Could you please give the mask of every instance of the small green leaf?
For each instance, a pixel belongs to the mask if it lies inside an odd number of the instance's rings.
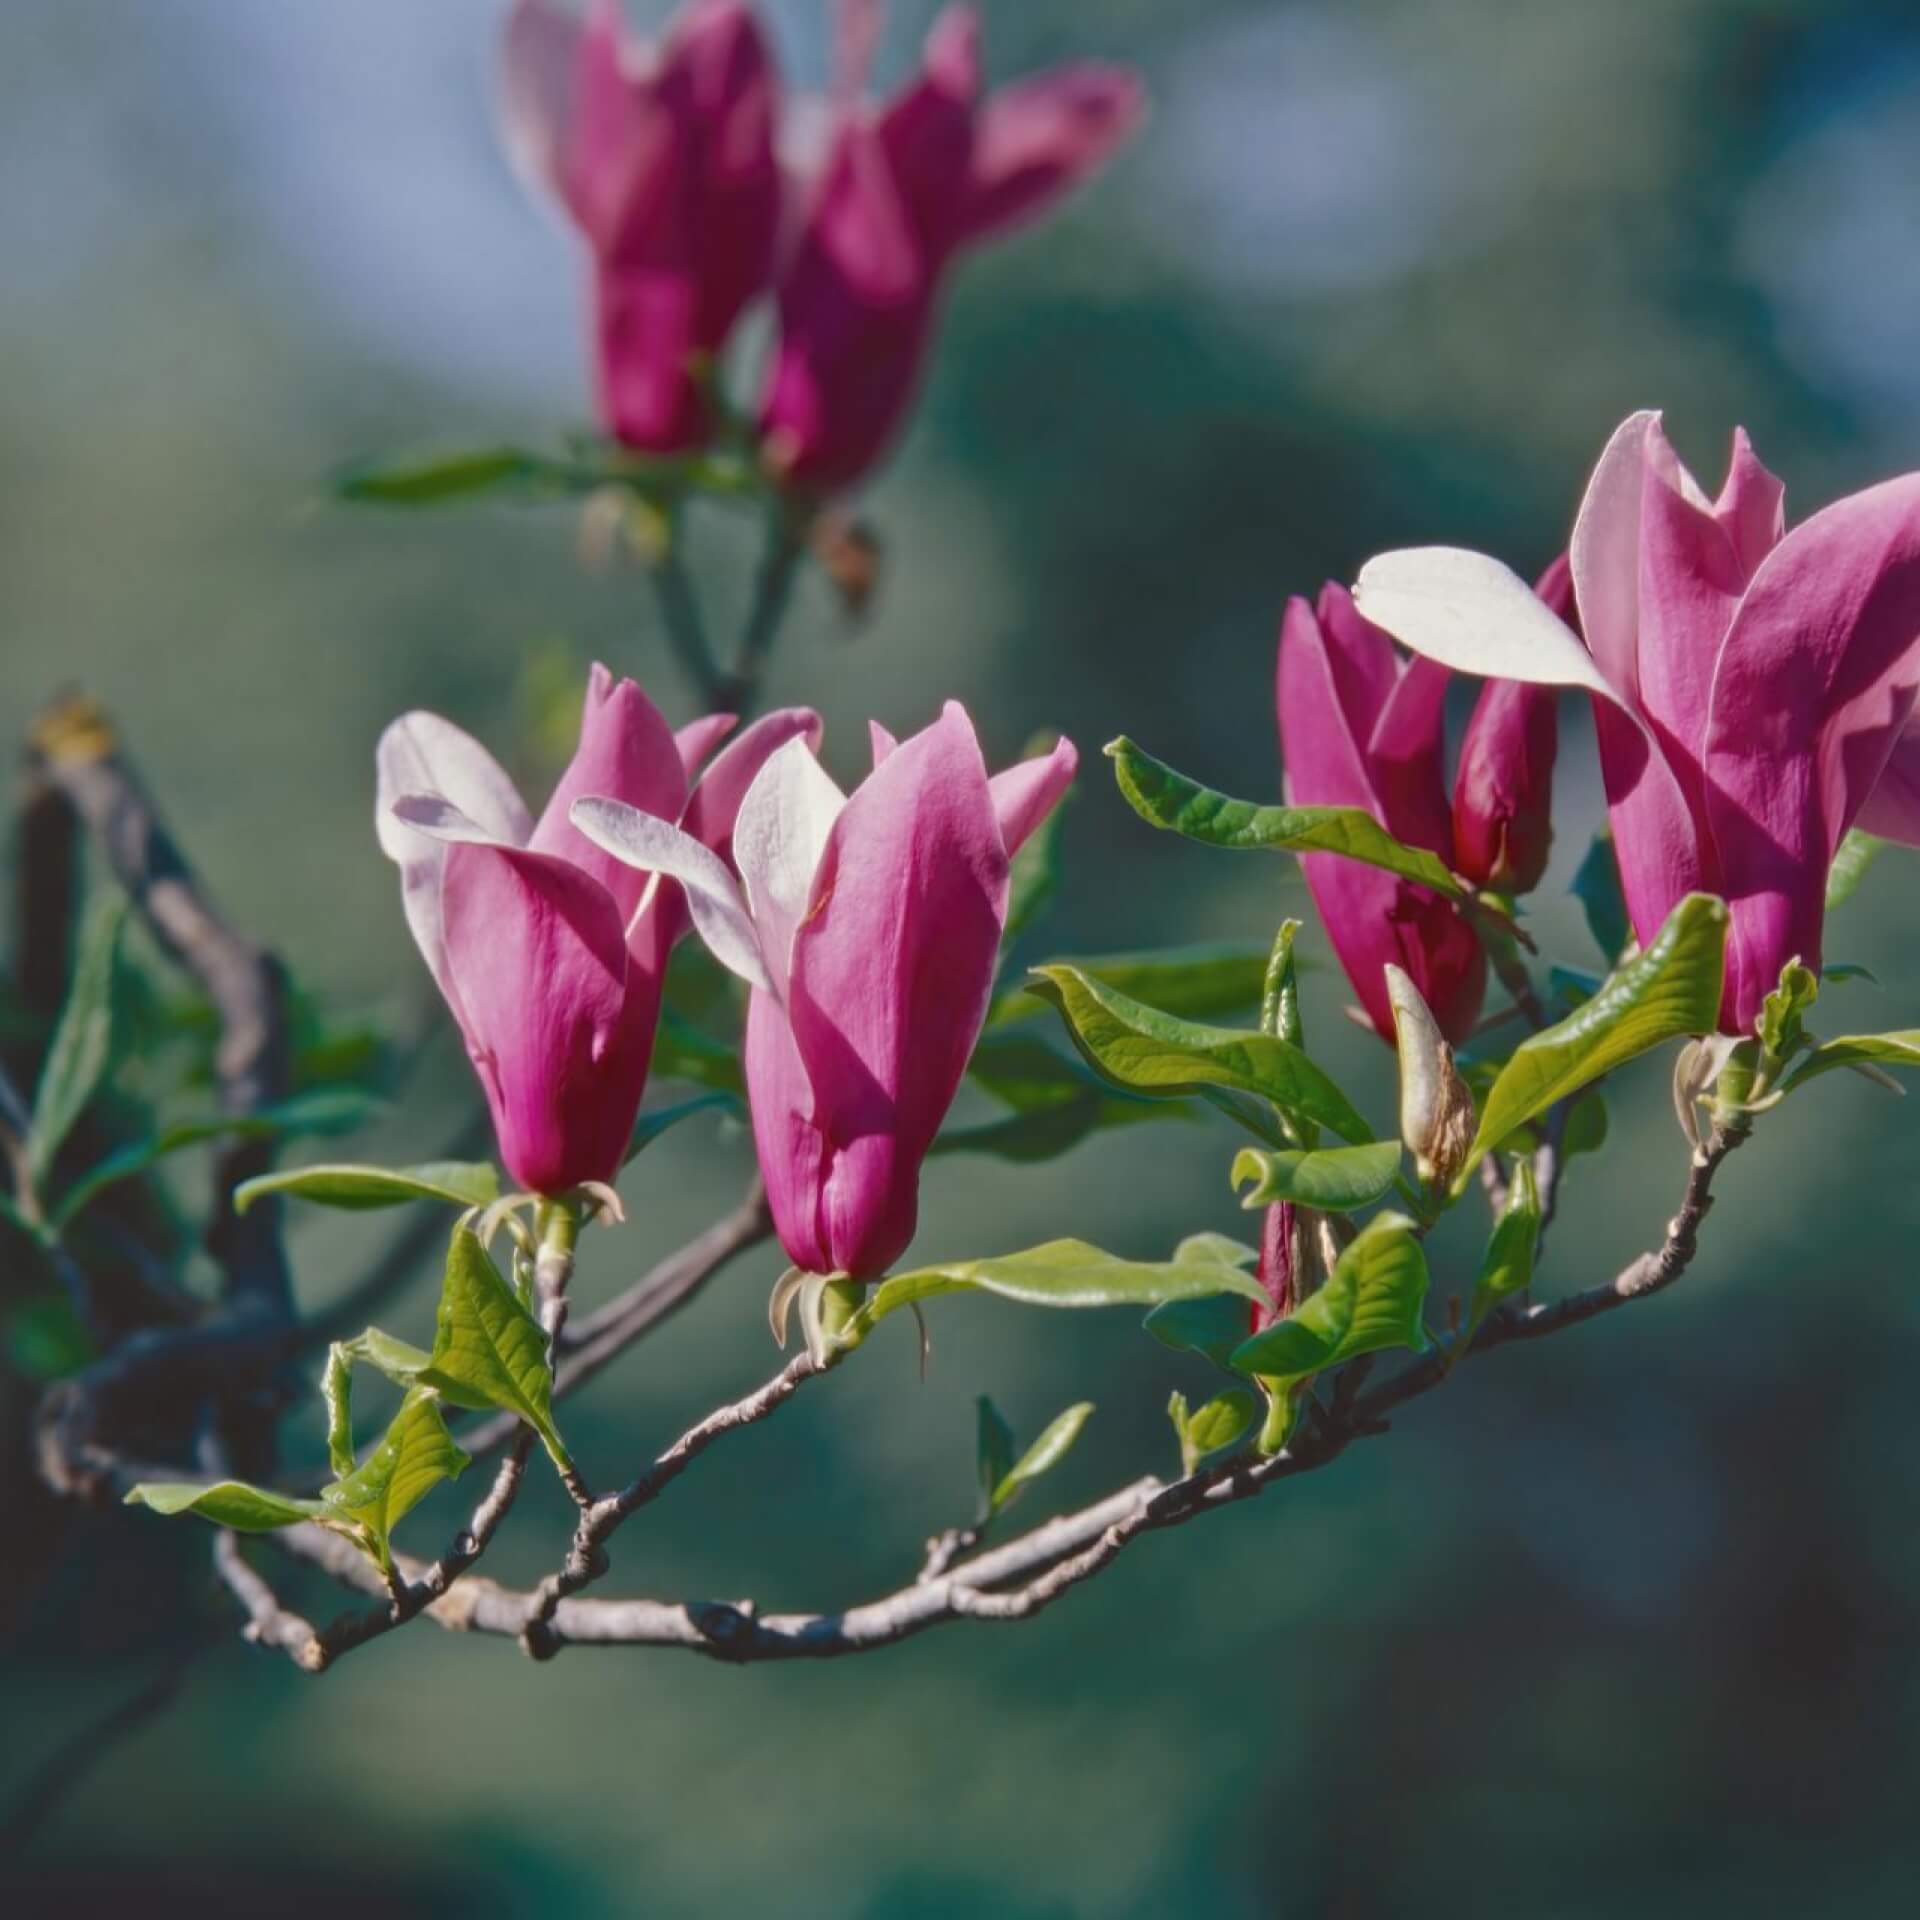
[[[322,1379],[322,1397],[327,1423],[327,1442],[330,1467],[337,1480],[354,1472],[355,1458],[352,1425],[351,1349],[348,1343],[335,1342],[330,1345]]]
[[[1756,1028],[1764,1050],[1777,1061],[1785,1059],[1797,1050],[1803,1038],[1803,1015],[1817,1000],[1819,982],[1815,974],[1796,958],[1786,963],[1779,976],[1779,985],[1765,997]]]
[[[1268,1151],[1243,1148],[1232,1163],[1231,1182],[1241,1193],[1241,1206],[1250,1209],[1280,1202],[1294,1202],[1323,1211],[1348,1212],[1373,1204],[1391,1190],[1399,1173],[1402,1150],[1398,1139],[1329,1149]]]
[[[514,446],[496,446],[354,462],[334,475],[331,489],[342,501],[393,506],[435,506],[510,489],[522,491],[543,485],[563,492],[564,469],[544,457]]]
[[[1568,1161],[1581,1154],[1597,1152],[1605,1144],[1609,1130],[1608,1111],[1604,1095],[1594,1089],[1578,1099],[1569,1109],[1561,1146],[1561,1159]]]
[[[1466,1323],[1449,1348],[1449,1363],[1465,1352],[1490,1311],[1501,1301],[1531,1286],[1541,1219],[1541,1203],[1531,1161],[1524,1157],[1516,1160],[1506,1206],[1493,1228],[1470,1301]]]
[[[1830,913],[1846,902],[1858,888],[1868,869],[1878,857],[1892,843],[1854,827],[1843,837],[1829,870],[1825,898],[1825,911]]]
[[[440,1409],[438,1394],[419,1386],[409,1391],[382,1441],[364,1464],[325,1488],[320,1499],[335,1517],[362,1530],[381,1566],[391,1566],[391,1533],[406,1513],[440,1482],[457,1478],[472,1461],[453,1440]]]
[[[648,1147],[679,1123],[700,1113],[718,1109],[738,1117],[745,1113],[740,1094],[715,1088],[663,1108],[641,1113],[637,1119],[623,1163],[630,1162]]]
[[[1486,1096],[1474,1144],[1453,1186],[1460,1192],[1478,1161],[1548,1107],[1666,1040],[1713,1030],[1719,1018],[1728,914],[1724,903],[1711,895],[1692,894],[1679,901],[1649,948],[1613,974],[1601,992],[1567,1019],[1521,1043]]]
[[[977,1474],[981,1495],[981,1515],[983,1519],[992,1512],[995,1492],[1013,1465],[1015,1440],[1011,1427],[988,1396],[982,1395],[977,1398]]]
[[[233,1196],[236,1212],[244,1212],[257,1198],[269,1193],[289,1194],[323,1205],[350,1210],[374,1210],[421,1198],[437,1200],[465,1208],[490,1205],[499,1195],[499,1176],[492,1164],[444,1161],[394,1168],[344,1163],[322,1163],[263,1175],[239,1184]]]
[[[1610,827],[1603,825],[1596,833],[1571,882],[1571,890],[1580,901],[1588,928],[1610,967],[1614,964],[1631,937],[1631,926],[1626,907]]]
[[[1141,1262],[1123,1260],[1083,1241],[1062,1238],[1012,1255],[935,1266],[893,1276],[874,1287],[849,1326],[844,1344],[856,1344],[882,1317],[910,1304],[955,1291],[980,1290],[1026,1305],[1066,1308],[1155,1305],[1163,1301],[1231,1291],[1249,1299],[1265,1299],[1257,1280],[1217,1261]]]
[[[1873,972],[1863,964],[1827,961],[1822,964],[1821,977],[1822,984],[1832,984],[1859,981],[1878,987],[1881,983]]]
[[[1069,956],[1059,962],[1162,1012],[1190,1019],[1210,1019],[1255,1006],[1260,1000],[1268,956],[1261,948],[1234,943],[1207,944],[1084,958]],[[1028,986],[1010,986],[997,997],[986,1021],[988,1033],[1042,1015],[1048,1003]]]
[[[1205,1457],[1236,1444],[1259,1417],[1260,1403],[1256,1394],[1245,1388],[1228,1388],[1206,1402],[1185,1419],[1183,1437],[1183,1464],[1189,1476]]]
[[[1035,1480],[1052,1468],[1069,1451],[1095,1407],[1092,1402],[1081,1402],[1067,1408],[1048,1425],[1024,1455],[1001,1476],[991,1493],[989,1511],[996,1514],[1006,1508]]]
[[[1303,923],[1290,917],[1281,924],[1269,954],[1262,984],[1259,1031],[1298,1047],[1304,1047],[1304,1030],[1300,1012],[1297,979],[1298,965],[1294,951],[1295,941]]]
[[[332,1517],[333,1510],[325,1501],[291,1497],[233,1480],[210,1483],[160,1482],[138,1484],[126,1494],[126,1504],[142,1504],[167,1517],[190,1511],[220,1526],[243,1532],[259,1532]]]
[[[1149,1312],[1142,1323],[1146,1331],[1172,1351],[1198,1353],[1222,1368],[1228,1367],[1231,1355],[1249,1338],[1249,1303],[1237,1294],[1224,1294],[1167,1302]]]
[[[551,1415],[552,1377],[544,1331],[498,1271],[474,1233],[463,1224],[452,1235],[436,1320],[435,1341],[428,1365],[417,1375],[421,1385],[436,1388],[451,1404],[473,1410],[504,1409],[532,1426],[556,1462],[565,1468],[570,1462]]]
[[[1860,1066],[1920,1068],[1920,1028],[1869,1035],[1841,1036],[1817,1046],[1803,1058],[1783,1084],[1782,1092],[1791,1092],[1813,1079],[1836,1068]]]
[[[59,1149],[98,1089],[111,1064],[113,1043],[113,1003],[118,946],[127,911],[124,897],[115,892],[97,898],[82,928],[71,987],[49,1046],[25,1142],[25,1171],[33,1189],[42,1189]]]
[[[1289,1315],[1240,1345],[1230,1357],[1234,1371],[1289,1382],[1299,1381],[1365,1353],[1397,1347],[1423,1352],[1427,1344],[1421,1316],[1428,1285],[1428,1271],[1423,1251],[1405,1216],[1390,1213],[1377,1216],[1344,1250],[1327,1282]]]
[[[62,1194],[50,1217],[55,1230],[64,1228],[105,1189],[140,1174],[172,1153],[219,1138],[348,1132],[364,1123],[377,1104],[371,1096],[353,1089],[325,1088],[298,1095],[246,1115],[215,1115],[172,1123],[150,1136],[119,1149],[83,1174]]]
[[[1195,1024],[1146,1006],[1066,965],[1036,969],[1033,990],[1051,1000],[1060,1011],[1076,1045],[1095,1071],[1126,1089],[1158,1098],[1181,1098],[1222,1090],[1257,1094],[1285,1111],[1320,1122],[1349,1142],[1370,1142],[1372,1131],[1338,1087],[1303,1051],[1272,1035]]]
[[[1116,778],[1127,801],[1149,823],[1209,845],[1225,848],[1337,853],[1398,874],[1453,899],[1466,898],[1468,892],[1433,853],[1399,843],[1366,810],[1355,807],[1298,807],[1263,805],[1235,800],[1191,780],[1144,752],[1123,735],[1104,750],[1115,763]]]

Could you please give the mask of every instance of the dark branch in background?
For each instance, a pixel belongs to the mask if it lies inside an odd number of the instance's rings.
[[[30,766],[20,801],[13,979],[28,1013],[50,1028],[67,994],[78,890],[78,829],[73,811],[58,788]]]
[[[1170,1484],[1148,1477],[1079,1512],[1058,1517],[1001,1546],[966,1558],[941,1535],[913,1584],[868,1604],[833,1613],[763,1615],[753,1602],[616,1600],[577,1597],[577,1588],[600,1571],[596,1563],[573,1577],[580,1539],[566,1567],[529,1593],[470,1576],[424,1609],[444,1628],[517,1637],[535,1653],[550,1654],[566,1644],[676,1647],[728,1662],[829,1658],[870,1651],[957,1619],[1014,1620],[1028,1618],[1109,1565],[1132,1541],[1256,1496],[1269,1485],[1329,1465],[1355,1441],[1387,1433],[1387,1416],[1449,1378],[1447,1354],[1436,1350],[1369,1387],[1366,1362],[1342,1371],[1326,1411],[1303,1424],[1289,1448],[1264,1461],[1246,1453]],[[1659,1293],[1682,1275],[1694,1257],[1718,1165],[1747,1137],[1741,1129],[1722,1129],[1694,1154],[1682,1203],[1659,1244],[1609,1281],[1551,1304],[1496,1312],[1480,1330],[1469,1353],[1548,1335]],[[655,1496],[713,1440],[774,1412],[815,1370],[803,1354],[747,1398],[717,1410],[691,1428],[627,1489],[600,1507],[618,1511],[613,1524]],[[283,1548],[370,1592],[384,1591],[379,1575],[349,1543],[309,1525],[273,1536]],[[414,1580],[420,1563],[402,1561],[402,1571]],[[602,1547],[609,1525],[590,1545]]]
[[[291,1279],[280,1238],[278,1202],[270,1198],[238,1216],[230,1203],[234,1185],[271,1165],[270,1140],[238,1138],[218,1153],[214,1167],[215,1209],[206,1244],[223,1273],[222,1305],[197,1325],[136,1330],[94,1365],[50,1390],[40,1405],[39,1450],[43,1474],[60,1493],[96,1498],[114,1487],[114,1447],[150,1426],[189,1423],[197,1407],[218,1403],[224,1430],[245,1471],[258,1471],[271,1448],[271,1414],[262,1393],[286,1352],[292,1324]],[[119,752],[113,728],[97,704],[76,698],[59,702],[39,719],[30,738],[30,770],[84,825],[160,946],[197,981],[220,1017],[215,1069],[221,1103],[228,1113],[249,1114],[286,1094],[289,1046],[284,973],[273,956],[236,933],[209,904],[186,860]]]
[[[805,553],[805,518],[801,510],[782,502],[771,507],[766,543],[756,580],[753,600],[730,669],[719,684],[715,705],[746,720],[758,702],[763,678]]]

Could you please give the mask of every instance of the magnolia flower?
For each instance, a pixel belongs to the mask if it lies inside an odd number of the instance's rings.
[[[1517,890],[1536,878],[1545,855],[1554,722],[1490,687],[1473,716],[1452,802],[1445,784],[1443,724],[1448,674],[1425,660],[1400,661],[1387,635],[1359,614],[1345,589],[1329,582],[1315,607],[1295,596],[1283,617],[1276,683],[1276,704],[1286,799],[1290,804],[1362,807],[1401,842],[1432,852],[1476,880]],[[1391,1044],[1396,1030],[1383,968],[1397,964],[1415,980],[1447,1038],[1458,1042],[1474,1024],[1484,996],[1487,962],[1479,939],[1449,900],[1425,887],[1337,854],[1314,852],[1300,862],[1336,954],[1374,1029]]]
[[[1626,903],[1637,937],[1649,941],[1678,899],[1695,889],[1724,896],[1731,910],[1722,1029],[1747,1032],[1788,960],[1820,965],[1826,872],[1850,825],[1920,845],[1920,736],[1907,728],[1920,687],[1920,473],[1854,493],[1786,532],[1781,483],[1759,462],[1744,432],[1736,432],[1727,482],[1711,502],[1671,449],[1656,412],[1635,413],[1614,432],[1588,487],[1570,545],[1573,588],[1585,644],[1495,559],[1452,548],[1382,554],[1363,569],[1356,595],[1366,615],[1421,654],[1462,671],[1586,689],[1594,696],[1602,766]]]
[[[878,110],[861,98],[878,8],[856,2],[842,7],[845,72],[825,162],[811,188],[796,245],[778,284],[780,336],[761,413],[767,456],[775,471],[801,487],[821,492],[846,486],[870,468],[892,439],[916,387],[946,269],[962,249],[1041,216],[1072,187],[1098,169],[1141,121],[1145,98],[1134,74],[1108,66],[1081,64],[1052,69],[981,98],[978,21],[972,9],[953,6],[939,16],[927,38],[921,75]]]
[[[818,716],[801,708],[769,714],[716,755],[689,791],[697,768],[735,723],[717,714],[674,733],[636,684],[592,669],[577,751],[536,823],[507,775],[480,743],[437,714],[414,711],[391,723],[379,741],[376,827],[382,849],[401,867],[404,909],[418,946],[459,1027],[488,1099],[503,1159],[518,1184],[545,1195],[613,1177],[624,1157],[648,1071],[666,959],[687,918],[679,887],[651,886],[569,825],[569,807],[582,792],[616,794],[645,817],[673,822],[718,865],[727,855],[741,798],[767,758],[785,742],[818,738]]]
[[[1010,858],[1070,784],[1078,759],[1070,742],[989,778],[966,710],[949,702],[938,721],[901,744],[874,728],[875,769],[849,798],[817,763],[810,739],[794,738],[768,758],[740,805],[733,838],[738,877],[687,835],[615,798],[586,797],[573,804],[574,824],[616,859],[675,878],[686,886],[695,926],[719,960],[751,984],[744,1058],[758,1156],[777,1230],[791,1261],[808,1272],[870,1279],[888,1269],[915,1232],[919,1169],[954,1097],[987,1013],[1006,916]]]
[[[773,142],[779,90],[775,70],[753,12],[736,0],[692,0],[657,48],[633,44],[624,33],[620,0],[595,0],[584,22],[550,0],[515,0],[505,37],[503,87],[504,132],[519,169],[563,207],[590,247],[598,406],[607,431],[629,446],[659,454],[701,444],[709,426],[701,389],[701,369],[719,353],[744,306],[769,283],[783,199]]]

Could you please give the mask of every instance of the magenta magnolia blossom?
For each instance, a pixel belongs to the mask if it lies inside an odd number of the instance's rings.
[[[1478,859],[1477,881],[1518,889],[1537,877],[1544,855],[1554,740],[1550,699],[1545,717],[1498,686],[1487,689],[1470,723],[1455,795],[1450,803],[1444,773],[1444,708],[1449,674],[1427,660],[1401,660],[1386,634],[1361,616],[1344,588],[1329,582],[1315,607],[1295,596],[1283,618],[1275,699],[1286,797],[1291,805],[1362,807],[1401,842],[1435,853],[1451,867]],[[1396,1032],[1383,968],[1397,963],[1413,978],[1449,1040],[1462,1040],[1477,1018],[1486,986],[1486,959],[1478,937],[1447,899],[1396,875],[1333,853],[1303,855],[1301,866],[1337,956],[1372,1026],[1391,1044]]]
[[[589,797],[575,805],[573,819],[610,853],[686,883],[696,926],[720,960],[752,984],[744,1056],[756,1144],[778,1233],[791,1260],[805,1271],[867,1279],[885,1272],[910,1242],[916,1225],[919,1170],[957,1090],[988,1009],[1007,909],[1010,858],[1066,790],[1078,761],[1071,743],[989,778],[966,710],[950,702],[937,722],[900,744],[875,727],[875,770],[851,796],[843,796],[801,739],[772,754],[740,805],[734,840],[740,884],[702,848],[640,812]]]
[[[745,305],[769,284],[784,192],[774,150],[778,79],[753,12],[736,0],[692,0],[656,49],[627,41],[619,0],[595,0],[584,22],[552,0],[515,0],[505,41],[504,112],[508,140],[523,170],[560,202],[589,245],[592,262],[592,307],[599,409],[608,432],[632,447],[655,453],[677,452],[704,441],[709,426],[700,383],[701,364],[717,355]]]
[[[569,823],[568,808],[582,792],[614,794],[645,814],[674,822],[720,857],[727,852],[741,798],[768,757],[786,741],[818,739],[818,718],[807,709],[771,713],[719,753],[689,791],[699,765],[735,722],[716,715],[674,733],[637,685],[594,666],[577,750],[537,823],[508,776],[480,743],[434,713],[411,712],[390,725],[379,742],[376,826],[383,850],[401,866],[405,911],[417,943],[457,1022],[488,1098],[503,1160],[519,1185],[548,1195],[615,1174],[624,1156],[646,1079],[667,955],[687,923],[684,896],[669,882],[650,889],[643,875],[607,856]]]
[[[1131,72],[1094,64],[1065,65],[981,97],[978,20],[970,7],[942,12],[928,36],[920,77],[878,111],[860,99],[875,10],[870,4],[843,6],[843,35],[851,44],[831,142],[778,288],[780,339],[761,412],[768,457],[776,471],[803,487],[824,491],[845,486],[865,472],[887,447],[916,389],[947,267],[964,248],[1038,217],[1106,160],[1141,120],[1145,96]]]
[[[1449,548],[1381,555],[1363,570],[1358,594],[1369,615],[1422,654],[1462,670],[1586,688],[1594,694],[1602,764],[1625,898],[1637,937],[1648,941],[1680,897],[1696,889],[1724,896],[1731,910],[1722,1028],[1746,1032],[1789,959],[1820,965],[1826,877],[1840,839],[1851,825],[1920,845],[1920,735],[1908,727],[1920,688],[1920,473],[1885,482],[1839,501],[1786,532],[1781,485],[1737,432],[1727,482],[1710,501],[1668,444],[1657,413],[1638,412],[1620,426],[1600,459],[1581,507],[1569,554],[1584,646],[1495,560]]]

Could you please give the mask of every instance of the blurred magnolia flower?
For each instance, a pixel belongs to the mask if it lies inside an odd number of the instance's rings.
[[[1442,547],[1381,555],[1363,567],[1357,592],[1364,613],[1422,655],[1460,670],[1592,692],[1622,889],[1637,937],[1648,942],[1683,895],[1699,890],[1724,896],[1731,910],[1722,1028],[1746,1032],[1790,959],[1819,968],[1828,867],[1849,826],[1920,846],[1920,730],[1910,725],[1920,687],[1920,472],[1870,487],[1785,530],[1783,486],[1736,431],[1727,482],[1711,501],[1669,445],[1657,412],[1636,412],[1614,433],[1587,487],[1569,552],[1583,642],[1497,560]]]
[[[779,82],[756,18],[739,0],[691,0],[657,47],[635,44],[625,34],[619,0],[596,0],[583,21],[552,0],[515,0],[504,40],[503,116],[506,139],[522,172],[559,202],[587,242],[591,254],[593,331],[599,408],[607,430],[628,446],[654,453],[678,452],[705,440],[710,424],[701,381],[746,305],[769,281],[783,196],[773,145]]]
[[[378,742],[376,826],[382,848],[401,868],[405,911],[417,944],[460,1029],[488,1099],[503,1160],[519,1185],[545,1195],[614,1177],[624,1157],[647,1076],[668,953],[688,923],[682,890],[670,883],[652,886],[569,824],[569,807],[582,792],[611,793],[649,817],[673,822],[718,863],[728,857],[741,798],[770,753],[788,740],[818,738],[818,716],[802,708],[768,714],[700,768],[735,723],[730,715],[711,715],[674,733],[638,686],[593,667],[576,752],[536,823],[509,777],[481,744],[440,715],[415,711],[391,723]]]
[[[584,797],[573,806],[575,825],[619,860],[677,878],[687,887],[695,925],[717,958],[752,985],[743,1056],[760,1164],[780,1240],[793,1263],[809,1273],[875,1278],[902,1254],[916,1229],[919,1170],[958,1088],[988,1010],[1007,910],[1010,859],[1071,783],[1078,757],[1070,742],[989,778],[968,714],[951,701],[934,724],[900,744],[874,727],[875,770],[846,797],[816,761],[810,738],[794,738],[768,759],[740,805],[733,839],[739,882],[710,851],[657,815],[612,798]]]

